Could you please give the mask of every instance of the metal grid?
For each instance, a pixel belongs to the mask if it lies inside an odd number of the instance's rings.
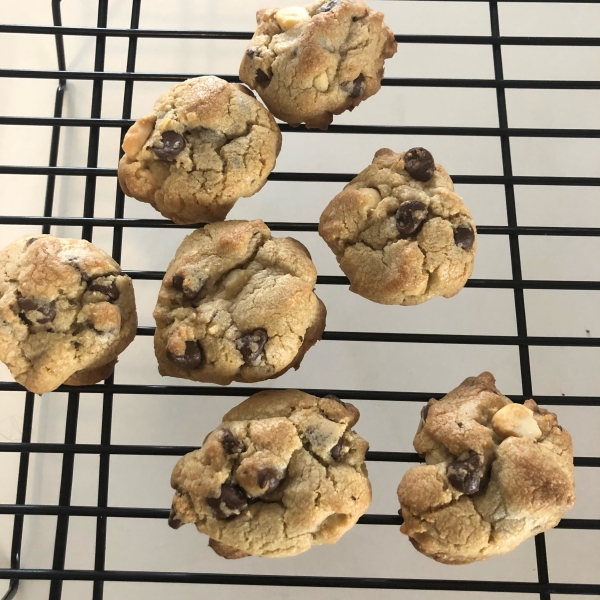
[[[119,517],[167,520],[169,509],[108,507],[109,457],[116,455],[180,456],[196,448],[183,446],[111,445],[113,394],[247,396],[261,389],[256,387],[223,388],[210,386],[140,385],[115,384],[112,376],[101,385],[58,388],[68,395],[64,443],[31,443],[35,395],[26,391],[22,442],[0,444],[0,452],[20,453],[16,503],[0,505],[0,514],[15,515],[10,568],[0,570],[0,579],[11,580],[3,600],[14,598],[21,579],[51,580],[49,600],[60,599],[64,580],[93,581],[93,600],[103,599],[104,581],[195,583],[250,585],[532,593],[549,600],[552,594],[600,595],[600,585],[549,582],[544,533],[535,537],[538,582],[446,580],[235,574],[105,571],[106,519]],[[58,79],[53,118],[0,116],[0,125],[51,126],[52,131],[49,166],[0,166],[0,174],[48,175],[43,216],[0,216],[0,224],[39,226],[48,234],[51,226],[81,226],[83,239],[91,240],[95,226],[114,229],[112,255],[120,263],[124,227],[153,228],[183,227],[162,219],[124,219],[124,195],[117,184],[114,218],[94,218],[94,208],[97,177],[116,178],[116,170],[97,167],[101,127],[120,128],[122,138],[130,125],[133,88],[135,81],[183,81],[188,74],[137,73],[135,69],[138,38],[251,39],[251,32],[222,31],[139,30],[141,0],[133,0],[130,29],[107,29],[108,0],[98,0],[97,28],[62,27],[60,0],[51,0],[54,26],[0,25],[0,33],[55,35],[58,63],[58,71],[0,69],[0,78]],[[600,46],[600,38],[564,37],[501,37],[497,1],[469,0],[489,5],[491,36],[438,35],[395,35],[400,43],[492,45],[495,79],[442,79],[386,78],[383,86],[495,88],[499,127],[365,126],[331,125],[329,132],[361,134],[410,134],[496,137],[500,139],[503,176],[452,176],[455,183],[502,184],[506,196],[507,226],[479,226],[479,234],[509,236],[512,279],[469,279],[467,287],[513,289],[517,336],[339,332],[326,330],[323,340],[453,344],[518,345],[523,395],[510,396],[520,403],[533,395],[529,346],[599,347],[600,339],[569,337],[528,337],[523,290],[600,290],[600,281],[523,280],[519,247],[519,236],[600,236],[600,227],[534,227],[517,225],[514,185],[599,186],[600,178],[514,176],[511,162],[510,137],[567,138],[600,138],[600,130],[574,129],[508,128],[505,90],[509,88],[582,90],[600,88],[600,81],[507,80],[503,78],[502,45]],[[20,562],[24,515],[56,515],[57,519],[52,569],[21,569]],[[30,453],[62,454],[62,467],[58,506],[25,504]],[[96,517],[95,570],[64,570],[70,516]],[[75,454],[92,454],[100,456],[97,506],[70,506]],[[83,217],[52,217],[56,176],[85,176]],[[76,444],[80,393],[102,394],[101,444]],[[87,167],[57,167],[61,126],[90,128]],[[93,80],[93,88],[90,119],[62,117],[63,101],[68,79]],[[66,71],[64,36],[90,36],[96,39],[94,72]],[[440,394],[355,390],[305,389],[316,396],[333,393],[344,399],[423,402]],[[103,81],[125,81],[122,119],[101,119]],[[126,72],[104,72],[106,37],[124,37],[129,39]],[[347,182],[354,176],[350,174],[276,172],[269,177],[273,181]],[[600,398],[588,396],[535,396],[541,405],[600,406]],[[420,462],[415,453],[369,451],[367,461]],[[557,528],[600,530],[600,519],[563,519]],[[358,524],[399,526],[402,520],[398,515],[363,515]],[[273,231],[316,232],[317,223],[267,223]],[[126,271],[133,279],[160,280],[164,273],[153,271]],[[319,285],[349,285],[345,276],[319,276]],[[600,457],[575,457],[576,467],[600,467]],[[0,391],[20,391],[24,388],[13,382],[0,382]],[[139,336],[152,336],[155,328],[139,327]],[[310,131],[281,125],[282,132]],[[236,77],[221,75],[227,81],[237,81]],[[578,0],[583,3],[594,3],[599,0]],[[561,0],[528,0],[552,2]]]

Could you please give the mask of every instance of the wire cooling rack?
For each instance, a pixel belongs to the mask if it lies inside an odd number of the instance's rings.
[[[138,582],[373,589],[519,593],[536,595],[545,600],[553,594],[600,596],[600,584],[550,581],[544,533],[535,537],[536,581],[499,581],[452,579],[419,579],[370,577],[113,570],[105,569],[108,519],[167,519],[169,508],[110,507],[108,491],[111,456],[181,456],[195,447],[111,444],[113,397],[117,394],[155,395],[248,396],[261,388],[170,385],[115,384],[112,376],[100,385],[61,388],[68,396],[64,443],[31,443],[35,403],[43,402],[14,382],[0,382],[0,392],[21,391],[25,394],[22,441],[0,443],[0,452],[20,454],[15,504],[0,504],[0,515],[14,515],[10,568],[0,569],[0,578],[10,582],[3,600],[15,597],[21,580],[50,580],[49,600],[61,599],[63,582],[75,580],[93,582],[93,600],[104,598],[104,582]],[[124,228],[180,228],[167,220],[124,218],[124,194],[117,185],[114,218],[94,218],[97,178],[116,178],[116,169],[98,167],[99,140],[103,128],[117,128],[123,137],[131,123],[134,82],[146,81],[173,82],[185,80],[190,74],[136,72],[136,55],[139,38],[176,38],[234,40],[250,40],[251,32],[139,29],[142,0],[133,0],[130,29],[107,28],[108,0],[98,0],[97,27],[67,27],[62,24],[60,0],[51,0],[54,26],[0,25],[0,33],[55,36],[58,70],[0,69],[0,77],[58,80],[53,117],[0,116],[0,125],[52,127],[49,166],[0,166],[0,174],[48,176],[43,216],[0,216],[0,225],[26,225],[48,233],[55,226],[81,226],[84,239],[91,240],[94,228],[113,228],[112,257],[121,262]],[[440,35],[395,35],[400,44],[452,44],[492,46],[494,75],[493,79],[385,78],[383,86],[447,88],[492,88],[496,95],[499,127],[384,126],[332,125],[328,132],[340,134],[489,136],[500,140],[503,173],[499,175],[454,175],[456,184],[502,185],[505,197],[507,225],[478,227],[481,236],[508,236],[512,279],[471,279],[466,287],[513,290],[517,335],[471,335],[326,331],[323,339],[341,341],[518,346],[522,394],[510,396],[517,402],[533,396],[530,346],[599,347],[600,339],[588,337],[529,336],[527,330],[524,290],[600,290],[600,281],[523,280],[519,241],[524,236],[600,236],[600,228],[518,226],[514,186],[600,186],[600,178],[580,177],[515,176],[511,162],[510,138],[600,138],[600,129],[571,129],[512,128],[508,126],[506,89],[600,90],[600,81],[504,79],[502,49],[506,46],[600,46],[600,38],[572,37],[501,37],[498,2],[477,2],[489,6],[490,36]],[[21,568],[24,518],[29,515],[57,516],[51,568]],[[31,453],[62,455],[58,505],[26,504],[26,496]],[[95,517],[95,552],[93,569],[65,569],[70,517]],[[75,456],[99,455],[98,497],[96,506],[72,506],[71,497]],[[57,176],[85,177],[83,217],[53,217]],[[102,395],[101,435],[99,444],[76,443],[81,393]],[[61,133],[63,127],[89,128],[89,143],[86,167],[57,166]],[[443,395],[397,391],[306,389],[316,395],[335,394],[346,400],[363,400],[420,402]],[[64,36],[88,36],[95,39],[94,71],[66,70]],[[63,118],[63,106],[68,82],[74,80],[93,81],[90,118]],[[122,119],[101,118],[103,86],[106,81],[124,81]],[[129,39],[125,72],[105,72],[106,40],[111,37]],[[271,174],[270,181],[348,182],[352,174],[279,172]],[[537,396],[540,405],[600,407],[600,396]],[[375,451],[367,453],[367,461],[410,463],[420,462],[416,453]],[[358,523],[398,528],[402,520],[398,515],[367,514]],[[558,524],[559,529],[600,530],[600,520],[565,518]],[[277,222],[268,224],[273,231],[317,232],[317,223]],[[126,271],[135,280],[161,280],[162,271]],[[344,286],[349,283],[343,276],[320,276],[317,283],[324,286]],[[575,467],[600,468],[600,457],[575,457]],[[153,336],[153,327],[139,327],[138,336]],[[284,133],[308,131],[281,125]],[[237,81],[237,77],[221,76],[228,81]]]

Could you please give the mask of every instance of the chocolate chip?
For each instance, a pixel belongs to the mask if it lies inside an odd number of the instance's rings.
[[[175,275],[172,279],[172,286],[178,291],[182,292],[185,297],[191,300],[195,299],[199,294],[206,279],[205,277],[201,278],[190,278],[187,285],[183,276],[179,275]]]
[[[30,238],[26,243],[26,247],[28,247],[39,238],[35,237],[32,237],[34,238]]]
[[[317,9],[316,13],[328,12],[332,10],[336,6],[339,4],[340,0],[330,0]]]
[[[171,514],[170,513],[168,520],[168,525],[172,528],[176,530],[180,528],[184,523]]]
[[[261,52],[261,50],[257,48],[249,48],[246,50],[246,54],[249,58],[253,58],[257,56],[260,56]]]
[[[88,291],[95,291],[107,296],[110,300],[115,301],[119,299],[120,292],[114,280],[109,283],[101,283],[95,282],[88,286]]]
[[[343,445],[342,439],[341,439],[330,449],[330,454],[335,461],[340,461],[342,457],[342,453]]]
[[[563,431],[563,427],[561,425],[557,425],[558,429],[561,431]]]
[[[457,422],[457,424],[459,428],[463,428],[464,426],[465,425],[461,422]]]
[[[430,407],[427,403],[421,410],[421,418],[425,421],[426,421]]]
[[[272,79],[261,69],[257,69],[256,76],[255,80],[256,84],[262,87],[267,87]]]
[[[404,167],[408,174],[414,179],[424,182],[429,180],[433,175],[435,171],[435,163],[433,157],[429,151],[420,147],[416,147],[407,151],[404,156]]]
[[[243,452],[246,449],[243,443],[234,436],[232,432],[228,429],[223,429],[222,432],[221,443],[226,453],[231,454],[235,454]]]
[[[401,205],[396,213],[396,223],[399,233],[403,235],[409,235],[417,232],[426,218],[428,213],[428,209],[425,203],[415,200],[409,200]]]
[[[193,340],[191,341],[186,341],[186,349],[184,355],[176,355],[167,350],[167,358],[177,366],[185,370],[189,370],[197,368],[203,362],[203,354],[201,344],[197,341]]]
[[[257,329],[239,338],[236,342],[236,349],[240,352],[245,363],[251,366],[258,366],[261,357],[264,351],[264,347],[268,339],[268,333],[263,329]]]
[[[207,503],[215,511],[215,516],[219,519],[226,519],[239,513],[248,507],[248,500],[243,490],[238,486],[227,483],[222,485],[219,498],[207,498]],[[221,509],[222,503],[233,514],[228,514]]]
[[[469,451],[469,455],[466,459],[453,461],[447,468],[447,477],[452,486],[466,495],[471,495],[479,491],[481,481],[483,464],[481,456],[473,451]]]
[[[153,147],[154,152],[159,159],[170,161],[174,160],[186,147],[185,139],[179,134],[173,131],[166,131],[162,134],[161,139],[163,146],[161,147]]]
[[[365,79],[364,75],[361,73],[356,79],[351,82],[343,82],[340,86],[345,93],[349,95],[349,97],[354,98],[358,97],[362,92]]]
[[[17,302],[18,306],[24,311],[37,310],[38,306],[37,302],[31,298],[23,297],[18,297]]]
[[[46,304],[39,304],[33,298],[18,297],[17,302],[18,306],[24,311],[36,311],[41,313],[42,317],[36,320],[38,324],[45,324],[51,322],[56,318],[56,303],[54,300]],[[26,323],[30,324],[31,320],[25,317],[23,319]]]
[[[43,316],[43,317],[37,320],[39,324],[45,324],[51,322],[55,319],[56,315],[56,301],[51,301],[48,305],[42,306],[37,309]]]
[[[257,482],[262,491],[265,487],[266,489],[263,493],[268,493],[276,489],[281,481],[278,473],[275,469],[269,468],[264,468],[257,472]]]
[[[469,250],[474,245],[475,236],[473,231],[470,226],[466,225],[462,225],[457,227],[454,231],[454,236],[455,244],[459,247],[465,250]]]
[[[174,288],[178,291],[182,292],[183,290],[183,283],[184,279],[181,275],[176,275],[172,277],[172,284]]]

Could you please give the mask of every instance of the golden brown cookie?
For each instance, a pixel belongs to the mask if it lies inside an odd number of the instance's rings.
[[[209,546],[219,555],[231,559],[252,555],[276,557],[297,555],[315,545],[334,543],[357,522],[371,502],[371,489],[364,460],[369,444],[351,429],[359,418],[358,409],[332,396],[318,398],[293,389],[257,393],[227,413],[219,427],[207,436],[202,448],[181,458],[173,471],[170,483],[175,490],[169,521],[170,527],[177,528],[186,523],[194,523],[199,531],[210,536]]]
[[[452,181],[444,168],[435,162],[431,154],[423,148],[414,148],[406,152],[396,153],[389,149],[381,149],[375,155],[372,164],[355,177],[327,206],[320,218],[319,233],[335,254],[341,269],[350,280],[350,290],[370,300],[384,304],[416,305],[438,296],[452,297],[462,289],[472,272],[476,249],[476,228],[470,213],[459,195],[455,193]]]
[[[249,221],[232,221],[210,224],[186,237],[166,272],[154,313],[156,321],[155,350],[161,374],[226,385],[233,381],[254,382],[280,376],[291,367],[297,368],[307,350],[321,338],[325,325],[326,308],[314,292],[317,273],[306,247],[292,238],[272,238],[269,229],[262,220]]]
[[[106,378],[113,372],[118,356],[130,343],[136,335],[137,319],[133,287],[130,277],[121,274],[119,265],[106,253],[85,240],[57,238],[51,235],[28,235],[12,243],[0,252],[0,359],[7,365],[15,379],[29,390],[38,394],[52,391],[64,383],[72,385],[88,385]]]
[[[432,399],[424,408],[414,443],[415,450],[426,459],[426,464],[413,467],[404,476],[397,490],[404,522],[400,529],[418,551],[440,562],[448,564],[466,564],[508,552],[530,537],[556,526],[564,514],[575,502],[572,440],[568,432],[559,425],[555,414],[537,406],[534,400],[527,400],[524,406],[513,403],[496,389],[494,377],[488,372],[475,377],[470,377],[439,401]]]
[[[351,109],[380,90],[384,60],[395,55],[397,45],[393,33],[383,22],[384,14],[371,9],[361,0],[319,0],[304,7],[271,8],[259,10],[257,14],[257,29],[246,51],[240,67],[240,79],[258,93],[269,109],[276,117],[293,125],[304,123],[310,128],[327,129],[334,116]]]
[[[151,114],[137,120],[125,136],[123,144],[124,155],[119,163],[118,178],[125,194],[150,204],[165,216],[178,223],[210,222],[224,219],[239,197],[250,197],[262,188],[274,166],[281,147],[281,133],[273,118],[248,88],[239,84],[231,84],[212,75],[188,80],[176,85],[158,98]]]

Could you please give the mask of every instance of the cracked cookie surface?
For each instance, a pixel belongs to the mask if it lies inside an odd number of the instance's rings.
[[[130,277],[121,274],[119,265],[106,253],[85,240],[67,239],[42,234],[25,236],[0,251],[0,359],[7,365],[15,379],[29,390],[38,394],[51,391],[64,383],[72,385],[88,385],[106,378],[113,372],[117,357],[135,337],[137,322],[133,287]]]
[[[137,120],[125,136],[123,144],[124,155],[120,160],[118,174],[120,184],[125,194],[150,204],[164,216],[179,223],[223,220],[239,198],[252,196],[262,188],[274,166],[281,147],[281,134],[272,116],[245,86],[229,83],[212,75],[188,80],[176,85],[160,96],[154,106],[153,113]]]
[[[256,91],[276,117],[293,125],[304,123],[310,128],[326,129],[335,115],[351,110],[364,100],[378,92],[381,86],[384,60],[395,55],[397,45],[393,33],[383,22],[384,14],[371,9],[361,0],[320,0],[304,7],[272,8],[257,11],[257,28],[243,58],[240,68],[240,79]]]
[[[462,289],[472,272],[476,250],[476,228],[470,213],[459,195],[455,193],[452,181],[445,169],[434,161],[430,153],[422,148],[414,148],[406,152],[396,153],[389,149],[381,149],[376,153],[372,163],[348,184],[327,206],[320,218],[319,233],[334,253],[342,270],[350,280],[350,290],[370,300],[384,304],[416,305],[437,296],[452,297]]]
[[[315,293],[316,269],[306,248],[293,238],[272,238],[269,228],[260,220],[250,221],[232,221],[210,224],[186,237],[166,272],[154,313],[156,321],[155,350],[161,374],[226,385],[233,381],[254,382],[280,376],[291,367],[298,368],[306,351],[320,339],[325,326],[326,308]]]
[[[572,440],[568,432],[559,425],[555,414],[538,407],[534,400],[527,400],[524,405],[514,404],[496,389],[494,377],[488,372],[469,378],[439,401],[433,399],[424,407],[414,443],[415,450],[426,459],[426,464],[413,467],[406,472],[398,488],[398,495],[404,520],[401,530],[421,553],[445,564],[466,564],[508,552],[530,537],[556,526],[563,515],[575,502]]]
[[[315,545],[334,543],[355,524],[371,503],[371,489],[364,460],[369,444],[351,429],[359,418],[358,409],[332,396],[319,398],[294,390],[276,390],[255,394],[227,413],[219,427],[207,436],[202,447],[180,459],[172,472],[171,485],[176,490],[168,523],[175,529],[186,523],[194,523],[199,531],[210,536],[209,546],[218,554],[226,558],[239,558],[250,555],[277,557],[297,555]]]

